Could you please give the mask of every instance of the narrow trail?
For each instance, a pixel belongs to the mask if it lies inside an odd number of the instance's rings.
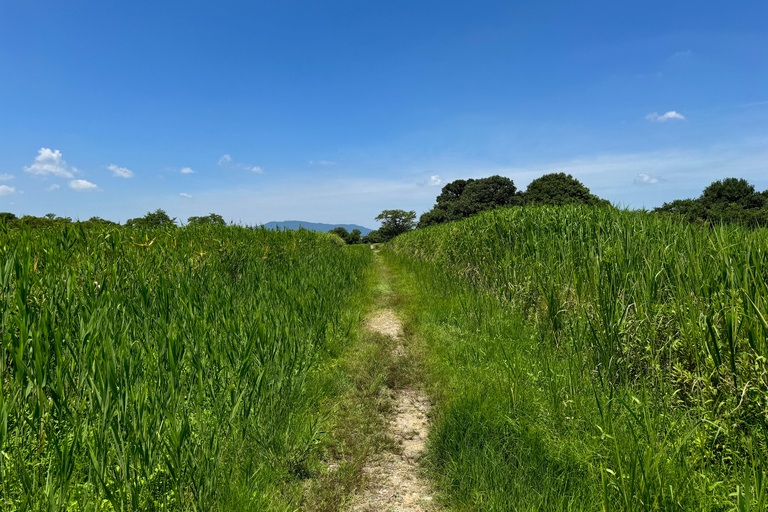
[[[424,478],[419,467],[419,460],[424,449],[429,429],[429,413],[431,404],[427,396],[413,386],[402,389],[393,390],[393,411],[389,423],[389,433],[399,450],[395,453],[391,452],[382,452],[375,454],[365,463],[363,470],[368,478],[369,485],[355,496],[352,503],[352,510],[356,512],[404,512],[435,511],[439,508],[433,503],[431,490],[428,482]],[[392,308],[384,308],[373,315],[366,323],[366,328],[391,338],[395,341],[395,347],[392,351],[393,358],[397,359],[407,357],[407,343],[403,336],[402,325]],[[383,279],[388,279],[388,272],[383,272]]]

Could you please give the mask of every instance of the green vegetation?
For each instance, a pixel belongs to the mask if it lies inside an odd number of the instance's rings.
[[[343,227],[339,226],[329,231],[329,233],[333,233],[339,236],[346,244],[351,245],[362,243],[361,236],[361,231],[358,229],[353,229],[351,233],[347,231],[347,229]]]
[[[405,233],[414,229],[416,215],[415,211],[407,211],[396,209],[382,211],[375,219],[382,222],[381,227],[377,230],[372,231],[362,239],[363,243],[369,244],[385,242],[401,234]]]
[[[0,229],[0,510],[295,510],[303,500],[302,479],[320,474],[320,459],[327,445],[328,402],[339,390],[345,374],[336,364],[363,312],[371,252],[335,246],[329,234],[210,225],[169,229],[97,228],[69,224],[54,229]]]
[[[444,186],[433,208],[421,215],[418,225],[419,229],[432,225],[462,219],[490,209],[523,204],[512,179],[495,175],[487,178],[463,180],[456,180]]]
[[[434,477],[458,510],[673,510],[764,511],[768,505],[768,230],[724,226],[704,227],[649,213],[579,206],[496,209],[461,221],[410,232],[391,241],[382,253],[403,276],[401,287],[412,297],[411,325],[428,342],[427,370],[437,405],[429,457]]]
[[[608,201],[591,194],[588,188],[569,174],[561,173],[551,173],[536,179],[530,183],[523,194],[526,205],[546,205],[553,206],[569,204],[600,205],[611,205]]]
[[[188,225],[203,225],[214,224],[223,226],[227,224],[222,216],[211,212],[208,216],[193,216],[188,218]],[[150,212],[146,215],[152,215]]]
[[[157,228],[167,226],[175,226],[176,218],[170,218],[164,210],[158,208],[155,212],[148,212],[145,216],[138,218],[128,219],[125,224],[127,227]]]
[[[743,179],[728,178],[721,181],[715,181],[704,190],[699,198],[693,199],[676,200],[656,208],[654,212],[677,214],[692,222],[705,222],[712,225],[716,225],[721,223],[736,224],[748,227],[768,226],[768,190],[758,193],[752,185]]]

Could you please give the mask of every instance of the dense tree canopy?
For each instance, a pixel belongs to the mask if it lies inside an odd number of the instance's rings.
[[[413,230],[415,226],[416,212],[397,209],[383,211],[374,219],[382,222],[381,227],[377,230],[372,231],[367,235],[361,239],[362,243],[381,243],[390,240],[400,234]]]
[[[589,189],[571,175],[563,173],[550,173],[532,181],[523,194],[526,204],[538,204],[554,206],[568,204],[583,204],[588,205],[609,204],[608,202],[590,193]]]
[[[193,216],[188,218],[188,225],[207,225],[211,224],[216,225],[226,225],[224,218],[220,215],[211,212],[208,216]]]
[[[421,228],[434,224],[458,220],[491,209],[521,204],[522,201],[512,180],[501,176],[495,175],[487,178],[463,180],[456,180],[444,186],[441,193],[437,198],[435,206],[430,210],[421,215],[418,225]]]
[[[358,229],[353,229],[352,232],[348,232],[346,228],[339,226],[329,231],[329,233],[333,233],[337,235],[347,244],[357,244],[361,243],[361,231]]]
[[[125,224],[127,226],[152,228],[166,226],[175,226],[175,218],[170,218],[164,210],[159,208],[153,212],[149,212],[143,217],[131,219],[128,219]]]
[[[657,212],[678,214],[690,221],[706,222],[711,224],[724,223],[733,223],[751,227],[768,225],[768,190],[761,193],[756,191],[753,185],[743,179],[731,178],[712,182],[697,199],[689,199],[677,200],[664,204],[653,211]]]

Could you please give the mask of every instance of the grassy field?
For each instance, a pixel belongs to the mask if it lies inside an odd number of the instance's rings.
[[[152,231],[124,228],[97,230],[71,226],[49,229],[2,229],[0,242],[0,510],[294,510],[290,496],[284,496],[286,483],[301,481],[313,471],[322,447],[327,414],[322,405],[334,391],[334,361],[343,351],[350,332],[356,328],[367,302],[361,299],[371,261],[371,251],[340,247],[330,235],[305,231],[278,232],[238,227],[192,227]]]
[[[705,228],[646,213],[582,207],[504,209],[402,235],[389,243],[381,254],[401,273],[400,290],[411,298],[410,323],[428,344],[428,373],[438,407],[430,443],[429,460],[436,480],[457,510],[765,510],[768,505],[768,251],[768,231],[727,227]]]

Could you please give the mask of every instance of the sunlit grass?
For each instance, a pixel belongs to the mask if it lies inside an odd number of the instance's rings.
[[[412,315],[431,345],[430,370],[442,402],[431,440],[431,458],[438,479],[459,505],[486,510],[731,510],[765,510],[767,495],[765,456],[768,433],[768,303],[768,231],[729,227],[703,228],[644,213],[600,208],[508,208],[401,236],[387,244],[388,258],[408,275],[416,302]]]
[[[147,232],[125,228],[91,230],[70,226],[58,229],[16,229],[0,232],[0,304],[2,308],[0,371],[0,510],[280,510],[280,485],[307,477],[323,435],[321,371],[325,360],[341,353],[349,332],[359,323],[360,305],[350,300],[362,287],[371,252],[338,247],[325,235],[302,230],[281,232],[235,227],[191,227]]]

